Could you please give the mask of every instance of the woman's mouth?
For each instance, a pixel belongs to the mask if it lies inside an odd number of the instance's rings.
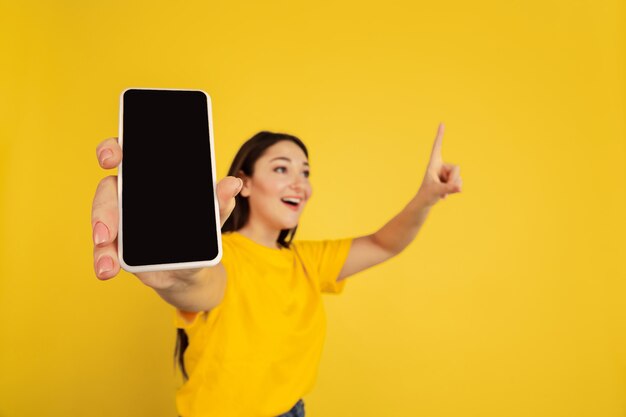
[[[298,210],[303,199],[302,198],[294,197],[286,197],[281,199],[282,202],[289,208],[294,211]]]

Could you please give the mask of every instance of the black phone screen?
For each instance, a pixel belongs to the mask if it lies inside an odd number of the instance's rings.
[[[124,152],[119,174],[122,180],[121,211],[121,227],[124,262],[130,266],[182,263],[214,260],[219,254],[213,182],[213,173],[210,138],[210,107],[207,96],[203,91],[185,90],[152,90],[130,89],[123,93],[122,147]]]

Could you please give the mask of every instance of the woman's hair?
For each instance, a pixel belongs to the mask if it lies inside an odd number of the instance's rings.
[[[281,141],[291,141],[300,147],[308,159],[308,150],[302,141],[298,137],[283,133],[275,133],[267,131],[261,131],[248,140],[242,145],[234,158],[232,163],[228,172],[228,176],[240,177],[242,171],[247,177],[252,177],[254,173],[254,166],[256,162],[265,152],[271,146]],[[239,194],[235,197],[236,201],[235,208],[227,220],[221,228],[222,232],[230,232],[239,230],[246,224],[249,218],[250,208],[247,197],[244,197]],[[184,353],[188,345],[188,337],[184,329],[177,329],[177,338],[175,350],[175,357],[185,380],[189,378],[184,363]],[[289,248],[291,242],[296,233],[297,225],[292,229],[283,229],[279,234],[277,242],[281,247]]]

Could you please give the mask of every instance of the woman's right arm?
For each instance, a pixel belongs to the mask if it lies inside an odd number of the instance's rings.
[[[218,305],[222,300],[226,284],[226,271],[220,262],[215,267],[167,271],[143,272],[134,274],[146,285],[152,288],[165,300],[178,309],[190,312],[207,311]],[[107,280],[116,276],[120,270],[117,248],[117,236],[119,216],[117,193],[117,176],[112,175],[104,178],[99,183],[93,200],[91,221],[94,244],[94,268],[98,279]],[[217,194],[220,212],[222,226],[235,207],[235,196],[239,193],[242,184],[240,179],[233,177],[226,177],[217,184]],[[122,160],[122,150],[115,137],[99,143],[96,151],[100,167],[107,169],[115,169]]]

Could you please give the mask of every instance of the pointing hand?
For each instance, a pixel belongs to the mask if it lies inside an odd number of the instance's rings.
[[[430,159],[423,181],[418,192],[418,196],[424,201],[427,206],[434,206],[440,199],[444,199],[449,194],[461,192],[462,180],[460,176],[460,166],[444,162],[441,155],[442,139],[444,131],[444,126],[441,122],[434,142]]]

